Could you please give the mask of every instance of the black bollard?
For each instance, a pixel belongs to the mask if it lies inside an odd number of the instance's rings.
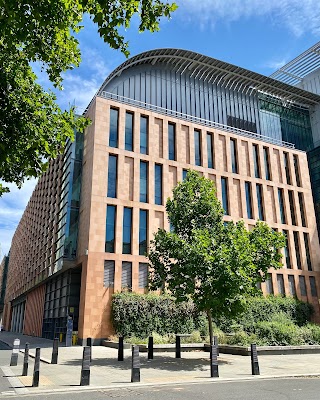
[[[212,338],[214,339],[214,343],[217,349],[217,356],[219,356],[219,347],[217,346],[219,346],[218,342],[218,338],[219,337],[215,336]]]
[[[52,364],[58,364],[58,353],[59,343],[59,339],[57,338],[55,338],[53,342],[52,354],[51,363]]]
[[[39,380],[40,362],[40,348],[36,348],[36,352],[35,359],[33,376],[32,387],[38,387],[39,385]]]
[[[29,343],[26,343],[25,346],[24,358],[23,367],[22,376],[27,376],[28,374],[28,369],[29,353]]]
[[[89,346],[87,346],[83,348],[83,356],[81,374],[81,379],[80,386],[85,386],[90,385],[90,362],[91,350]]]
[[[176,335],[176,358],[181,358],[181,339],[180,335]]]
[[[92,361],[92,338],[87,338],[87,346],[90,347],[90,361]]]
[[[17,366],[18,361],[18,357],[20,344],[20,339],[15,339],[13,343],[13,347],[11,356],[10,365],[11,366]]]
[[[121,336],[119,337],[118,352],[118,361],[124,361],[124,340],[123,336]]]
[[[212,344],[210,348],[210,376],[213,377],[219,377],[218,365],[217,352],[217,346],[214,344]]]
[[[148,343],[148,359],[153,359],[153,351],[154,353],[153,344],[153,336],[149,336]]]
[[[251,359],[252,375],[260,375],[259,365],[257,351],[256,344],[251,344]]]
[[[132,365],[131,378],[131,382],[140,382],[140,369],[139,350],[139,346],[132,346]]]

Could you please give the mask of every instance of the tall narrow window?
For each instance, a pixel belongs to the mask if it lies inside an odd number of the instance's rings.
[[[182,179],[185,180],[187,175],[188,170],[184,169],[183,168],[182,175]]]
[[[294,196],[293,191],[289,190],[288,193],[289,199],[290,211],[291,215],[292,225],[297,225],[295,209]]]
[[[284,152],[284,162],[285,172],[286,176],[287,184],[291,185],[292,184],[290,172],[289,153]]]
[[[148,287],[148,264],[146,263],[139,263],[139,288],[144,288]]]
[[[230,139],[230,144],[231,160],[232,172],[234,173],[238,173],[238,166],[237,153],[237,149],[236,140],[234,139]]]
[[[139,255],[145,255],[147,252],[147,229],[148,215],[148,211],[146,210],[140,210],[139,217]]]
[[[288,275],[289,291],[290,295],[295,296],[296,296],[296,292],[295,281],[294,275]]]
[[[263,199],[262,186],[261,184],[257,184],[256,186],[257,196],[258,214],[260,220],[264,220],[264,212]]]
[[[140,119],[140,153],[144,154],[148,154],[148,118],[144,116],[141,116]]]
[[[282,274],[277,274],[277,280],[278,292],[279,294],[284,295],[285,293],[284,283],[284,279]]]
[[[300,291],[302,296],[307,296],[307,294],[305,278],[304,276],[300,275],[299,277],[299,281]]]
[[[176,160],[176,135],[175,124],[169,123],[168,126],[168,146],[169,156],[169,160]]]
[[[155,164],[155,204],[158,205],[162,205],[162,165],[159,164]]]
[[[309,271],[312,271],[312,266],[310,254],[309,243],[309,237],[308,233],[303,232],[305,248],[306,254],[307,266]]]
[[[272,276],[269,272],[268,277],[266,281],[266,290],[267,294],[272,294],[274,293],[273,286]]]
[[[127,112],[126,111],[125,128],[125,150],[132,151],[133,151],[133,113]]]
[[[117,194],[117,189],[116,191],[117,185],[117,156],[109,154],[108,177],[108,186],[107,197],[116,198]]]
[[[267,147],[263,147],[264,160],[265,172],[265,179],[267,180],[271,180],[270,165],[269,149]]]
[[[213,136],[211,133],[207,133],[207,148],[208,164],[208,168],[214,168],[213,155]]]
[[[104,287],[113,287],[114,285],[115,264],[115,262],[113,261],[105,260],[104,263]]]
[[[132,209],[130,208],[124,207],[123,222],[123,244],[122,253],[125,254],[131,254],[132,243]]]
[[[105,248],[105,252],[114,253],[115,251],[115,234],[116,214],[116,206],[110,205],[107,206],[106,227],[106,233]]]
[[[247,217],[249,219],[253,219],[252,205],[251,184],[250,182],[245,182],[246,201]]]
[[[257,178],[261,178],[260,171],[260,167],[259,152],[259,148],[257,144],[254,144],[253,147],[253,153],[254,169],[255,177]]]
[[[122,262],[122,268],[121,287],[127,289],[129,289],[129,291],[132,287],[132,263],[130,262]]]
[[[140,202],[148,202],[148,162],[140,161]]]
[[[304,205],[304,201],[303,194],[302,192],[298,192],[299,204],[300,211],[301,217],[302,226],[305,227],[306,227],[305,209]]]
[[[309,278],[311,290],[311,293],[312,297],[317,297],[317,294],[316,281],[314,276],[310,276]]]
[[[286,262],[286,266],[289,270],[290,269],[292,268],[291,264],[291,260],[289,248],[289,243],[288,232],[287,230],[283,230],[283,233],[286,237],[285,241],[286,240],[285,244],[284,251]]]
[[[297,186],[301,187],[302,186],[301,183],[300,171],[299,164],[299,160],[297,155],[293,155],[294,167],[296,178],[296,180]]]
[[[227,178],[223,177],[221,178],[222,196],[222,205],[224,209],[224,213],[225,215],[229,215],[229,209],[228,192],[228,183]]]
[[[110,108],[110,122],[109,141],[109,146],[114,148],[118,147],[118,128],[119,110],[117,109]]]
[[[300,250],[299,241],[299,233],[297,231],[293,231],[294,239],[295,251],[296,255],[297,267],[298,269],[302,269],[301,262]]]
[[[286,216],[284,206],[283,191],[284,190],[279,188],[278,191],[279,208],[280,212],[280,216],[281,222],[282,224],[286,224]]]
[[[201,132],[198,130],[194,130],[194,136],[195,154],[195,165],[200,166],[201,166]]]

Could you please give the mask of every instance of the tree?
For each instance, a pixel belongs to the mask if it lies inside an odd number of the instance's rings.
[[[121,28],[128,28],[134,14],[140,17],[139,31],[148,30],[152,32],[159,30],[160,17],[164,16],[169,18],[177,6],[157,0],[112,0],[108,1],[96,0],[41,0],[37,1],[19,0],[0,0],[0,180],[16,183],[20,187],[26,178],[39,175],[46,167],[46,160],[55,156],[62,151],[66,140],[73,137],[75,129],[82,132],[89,122],[82,117],[76,117],[74,106],[68,111],[62,111],[56,103],[56,98],[51,92],[47,93],[36,81],[36,77],[28,63],[33,62],[40,62],[54,86],[62,89],[62,73],[79,65],[81,56],[76,34],[82,29],[81,22],[85,14],[89,14],[92,20],[96,23],[99,34],[112,49],[119,49],[128,57],[128,44],[121,32]],[[0,195],[9,189],[0,183]]]
[[[279,268],[282,266],[280,249],[285,245],[285,238],[283,234],[274,231],[265,223],[258,221],[255,227],[250,231],[246,229],[243,221],[223,223],[223,217],[224,211],[217,197],[214,185],[211,180],[201,177],[194,171],[188,171],[186,179],[175,187],[173,191],[173,198],[167,200],[166,209],[173,231],[168,232],[160,228],[151,242],[148,256],[153,270],[150,276],[152,291],[161,288],[168,291],[180,302],[191,298],[200,311],[207,312],[211,344],[213,337],[212,319],[224,316],[228,318],[232,318],[244,309],[246,298],[257,292],[256,283],[266,280],[269,267]]]

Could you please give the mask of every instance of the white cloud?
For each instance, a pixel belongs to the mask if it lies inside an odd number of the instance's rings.
[[[230,22],[245,18],[263,16],[270,16],[273,24],[283,24],[292,32],[297,36],[301,36],[304,32],[310,32],[316,35],[320,34],[320,4],[319,0],[272,0],[265,1],[259,0],[202,0],[201,2],[194,0],[176,0],[180,7],[178,13],[181,17],[193,22],[197,17],[197,22],[201,25],[213,25],[218,21]]]
[[[272,60],[268,61],[265,65],[266,67],[271,69],[273,70],[277,70],[285,65],[288,61],[288,59],[284,58],[283,59],[277,60]]]

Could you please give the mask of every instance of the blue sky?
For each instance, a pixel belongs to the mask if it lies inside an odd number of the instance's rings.
[[[125,34],[130,43],[130,51],[132,56],[149,49],[170,47],[192,50],[263,74],[268,75],[320,40],[320,0],[200,0],[175,0],[180,7],[173,15],[170,21],[162,20],[160,33],[137,33],[138,21],[134,20],[131,27]],[[126,59],[120,52],[111,49],[100,39],[94,24],[87,17],[84,22],[85,28],[78,36],[83,60],[80,67],[65,74],[62,92],[56,94],[61,107],[68,108],[70,104],[75,104],[81,113],[109,73]],[[11,185],[12,191],[0,198],[0,257],[8,252],[13,234],[35,185],[35,179],[26,182],[21,191]],[[39,82],[49,89],[50,85],[45,75],[40,73],[39,67],[35,66],[35,71],[39,76]]]

